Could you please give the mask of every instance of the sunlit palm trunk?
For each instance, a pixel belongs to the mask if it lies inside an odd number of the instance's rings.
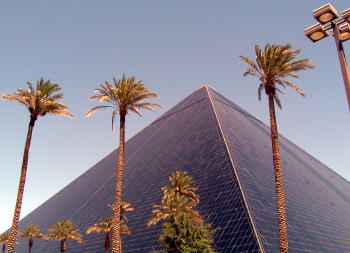
[[[32,133],[36,119],[31,118],[28,128],[28,131],[25,146],[22,165],[21,172],[20,180],[19,184],[17,197],[14,215],[11,230],[9,241],[9,244],[7,252],[9,253],[13,253],[14,251],[15,244],[18,230],[18,226],[20,215],[22,203],[25,184],[26,180],[26,176],[30,146],[31,143]]]
[[[288,246],[287,229],[286,220],[285,205],[284,188],[283,179],[280,156],[277,126],[276,119],[274,101],[273,94],[269,94],[269,102],[270,122],[271,134],[272,148],[274,169],[275,177],[276,199],[277,215],[278,225],[280,253],[288,253]]]
[[[122,180],[124,160],[124,156],[125,134],[125,115],[121,114],[120,117],[120,138],[118,158],[117,165],[117,175],[115,188],[115,192],[114,215],[113,220],[114,225],[112,231],[112,253],[121,253],[120,242],[120,206],[121,202],[122,184]]]

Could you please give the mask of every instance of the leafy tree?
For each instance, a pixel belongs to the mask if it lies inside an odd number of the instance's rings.
[[[74,221],[68,220],[62,220],[60,221],[59,221],[50,228],[49,227],[48,232],[49,234],[45,236],[45,239],[48,239],[60,241],[60,252],[65,252],[66,250],[66,241],[70,239],[76,241],[81,244],[84,243],[82,236],[79,232],[79,230],[73,222]]]
[[[107,105],[96,106],[87,112],[87,117],[99,110],[108,108],[112,109],[112,130],[114,127],[114,120],[117,114],[119,114],[120,122],[120,129],[119,148],[117,164],[116,182],[115,187],[115,199],[114,206],[118,207],[121,205],[122,191],[122,179],[124,163],[125,130],[125,119],[127,114],[131,111],[141,116],[139,109],[143,109],[154,110],[153,107],[157,107],[161,108],[161,106],[157,104],[145,101],[145,100],[158,97],[158,95],[145,88],[143,82],[133,77],[128,78],[123,75],[122,79],[117,80],[113,77],[113,85],[106,81],[105,83],[100,85],[100,88],[94,90],[97,94],[91,97],[92,99],[107,103]],[[112,253],[121,253],[120,241],[120,208],[114,208],[114,225],[112,231]]]
[[[164,249],[164,253],[213,253],[211,245],[213,242],[212,238],[216,230],[211,230],[211,224],[204,224],[203,220],[199,217],[194,221],[190,216],[186,215],[178,215],[173,222],[167,222],[163,224],[165,229],[163,231],[160,237],[160,241],[163,243]]]
[[[163,220],[168,221],[163,224],[164,228],[160,236],[160,240],[164,247],[163,253],[212,253],[214,252],[211,246],[213,242],[212,237],[216,230],[211,230],[211,224],[205,224],[198,211],[194,209],[199,202],[199,197],[195,192],[197,189],[191,186],[193,182],[192,178],[185,172],[177,171],[170,176],[170,186],[162,187],[163,193],[162,203],[153,205],[153,215],[148,223],[148,227],[154,225]]]
[[[28,252],[30,253],[32,252],[32,248],[33,244],[35,238],[41,238],[44,236],[41,234],[41,230],[39,226],[37,225],[32,224],[28,224],[20,234],[21,237],[25,237],[28,238]]]
[[[6,247],[7,243],[8,245],[10,235],[8,234],[10,233],[4,233],[0,235],[0,243],[2,246],[2,253],[5,253]]]
[[[30,118],[24,151],[21,172],[15,209],[11,230],[8,249],[8,253],[13,253],[14,251],[15,244],[18,231],[18,224],[21,210],[27,170],[28,160],[32,134],[35,123],[39,116],[45,116],[46,114],[61,115],[61,116],[74,117],[66,111],[68,107],[61,103],[57,102],[63,98],[63,93],[55,93],[61,90],[60,84],[51,83],[50,80],[45,81],[42,77],[41,79],[37,81],[35,89],[31,83],[27,82],[28,89],[18,88],[17,92],[13,92],[13,94],[3,94],[2,98],[23,104],[29,110]]]
[[[293,51],[290,45],[269,45],[268,43],[263,51],[257,44],[255,47],[256,56],[255,61],[249,58],[242,56],[239,57],[250,66],[244,73],[244,76],[249,75],[255,76],[261,81],[258,90],[258,97],[260,101],[263,89],[268,97],[269,105],[271,135],[273,159],[275,177],[276,199],[279,239],[280,252],[288,252],[288,245],[286,219],[285,208],[284,189],[280,155],[279,148],[278,135],[275,111],[275,101],[281,109],[281,103],[276,92],[283,93],[278,86],[284,87],[288,86],[296,90],[300,95],[305,96],[304,92],[293,83],[284,79],[288,77],[300,78],[296,72],[310,69],[314,67],[308,59],[296,60],[297,56],[301,53],[301,50],[297,50]]]
[[[87,229],[86,233],[89,234],[93,232],[101,233],[105,233],[105,240],[104,245],[105,253],[108,253],[110,248],[110,235],[112,231],[113,223],[113,217],[106,217],[108,218],[103,218],[97,223]],[[127,225],[124,223],[127,221],[125,215],[123,215],[123,213],[129,211],[133,211],[133,208],[130,207],[130,203],[124,202],[122,200],[121,211],[121,233],[124,234],[131,234],[131,232]]]

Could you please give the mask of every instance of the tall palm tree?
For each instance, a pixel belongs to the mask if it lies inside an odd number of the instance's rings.
[[[110,235],[112,231],[113,225],[113,217],[106,217],[108,218],[103,218],[97,223],[87,229],[86,233],[89,234],[93,232],[101,233],[105,233],[105,241],[104,243],[105,253],[109,253],[110,243]],[[131,234],[131,232],[127,225],[125,224],[126,220],[126,217],[122,214],[125,212],[134,210],[134,209],[130,207],[130,203],[124,202],[122,200],[121,209],[121,234]]]
[[[30,253],[32,252],[32,248],[33,244],[35,238],[41,238],[44,236],[41,234],[41,230],[39,226],[37,225],[32,224],[28,224],[20,234],[21,237],[27,237],[28,239],[28,252]]]
[[[101,109],[109,108],[113,110],[112,115],[112,128],[113,130],[115,116],[119,113],[120,121],[120,129],[119,148],[117,166],[117,170],[115,188],[115,200],[114,204],[116,207],[120,206],[122,193],[122,180],[124,161],[125,131],[125,120],[126,116],[130,111],[135,113],[140,116],[141,116],[139,109],[146,109],[154,111],[153,107],[157,107],[161,108],[161,106],[157,104],[145,101],[145,100],[158,97],[158,95],[145,88],[143,82],[133,77],[127,78],[124,74],[121,80],[117,80],[113,77],[113,85],[106,81],[105,83],[100,85],[100,88],[93,90],[97,94],[91,97],[92,99],[107,103],[107,105],[96,106],[87,112],[87,116],[88,116]],[[114,208],[114,225],[112,231],[112,252],[115,253],[120,252],[120,208]]]
[[[57,240],[60,241],[60,252],[63,252],[62,253],[66,251],[66,241],[70,239],[76,241],[81,244],[84,243],[82,236],[79,232],[79,230],[73,222],[74,221],[68,220],[62,220],[60,221],[59,221],[50,228],[49,227],[48,232],[49,234],[45,236],[45,239]]]
[[[30,118],[24,151],[17,197],[13,220],[11,229],[9,246],[8,247],[8,253],[13,253],[18,230],[18,225],[21,209],[25,184],[29,153],[32,135],[32,133],[35,123],[39,116],[45,116],[46,114],[61,115],[61,116],[74,117],[66,111],[68,107],[61,103],[57,102],[63,98],[63,93],[55,93],[61,90],[60,85],[53,83],[49,80],[46,81],[42,78],[37,81],[35,89],[31,83],[27,82],[28,89],[24,89],[20,88],[12,94],[3,94],[2,98],[14,101],[23,104],[29,110]]]
[[[300,78],[296,72],[310,69],[314,67],[308,59],[296,60],[297,56],[301,53],[301,50],[297,50],[293,51],[290,45],[269,45],[268,43],[263,51],[257,44],[255,47],[256,61],[246,57],[242,56],[239,57],[250,66],[244,73],[244,76],[249,75],[257,77],[260,81],[260,85],[258,89],[258,97],[261,101],[261,93],[263,89],[268,97],[269,105],[271,135],[273,159],[275,178],[276,200],[277,213],[279,237],[279,242],[280,252],[288,252],[288,243],[286,222],[284,189],[280,155],[279,148],[278,135],[275,111],[275,101],[281,109],[281,104],[276,92],[283,93],[278,86],[284,87],[288,86],[296,90],[300,95],[305,96],[304,92],[293,83],[288,81],[284,79],[288,77]]]
[[[0,235],[0,245],[2,245],[2,253],[5,253],[6,247],[7,243],[8,245],[10,235],[8,234],[10,233],[4,233]]]

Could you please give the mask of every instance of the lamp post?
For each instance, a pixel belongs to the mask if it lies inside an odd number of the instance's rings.
[[[304,30],[305,35],[313,42],[316,42],[328,36],[329,35],[328,30],[332,29],[334,36],[343,78],[346,93],[349,107],[350,111],[350,77],[344,52],[343,46],[343,42],[350,39],[350,8],[345,10],[341,14],[342,18],[338,19],[338,13],[334,7],[329,3],[313,11],[313,16],[319,23],[316,24]],[[347,24],[340,25],[344,23]]]

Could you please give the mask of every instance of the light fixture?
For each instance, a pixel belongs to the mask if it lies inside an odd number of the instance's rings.
[[[342,15],[342,16],[345,20],[346,22],[350,24],[350,8],[345,10],[341,13]]]
[[[345,55],[343,46],[343,42],[350,39],[350,8],[345,10],[341,13],[343,17],[338,19],[338,14],[335,8],[329,3],[313,11],[313,16],[319,23],[312,26],[304,30],[304,34],[313,42],[316,42],[328,36],[329,35],[328,30],[331,30],[333,33],[335,41],[341,69],[348,103],[349,109],[350,111],[350,75],[348,69]]]
[[[313,42],[316,42],[328,36],[329,34],[324,28],[321,24],[316,24],[304,30],[305,35]]]
[[[338,14],[335,8],[329,3],[313,11],[313,16],[319,23],[324,24],[325,24],[337,18],[338,16]]]
[[[340,36],[340,40],[343,42],[350,39],[350,26],[349,24],[345,24],[339,27]]]

